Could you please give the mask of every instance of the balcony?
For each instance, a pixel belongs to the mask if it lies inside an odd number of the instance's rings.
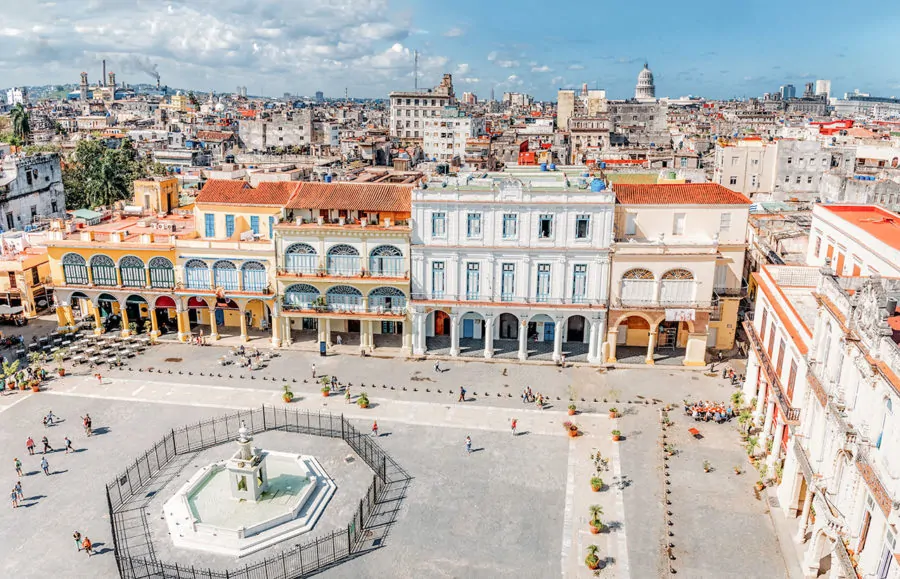
[[[618,307],[663,308],[700,308],[704,309],[716,307],[717,301],[711,298],[704,299],[696,297],[698,286],[696,280],[662,280],[622,279],[621,284],[620,295],[612,301]]]
[[[351,277],[360,276],[362,272],[361,265],[361,261],[359,256],[353,256],[339,255],[337,256],[327,256],[327,262],[326,273],[328,276],[345,277]]]
[[[767,352],[765,350],[759,337],[750,321],[744,321],[743,326],[752,346],[755,351],[760,364],[761,369],[765,372],[767,381],[770,385],[775,396],[776,402],[787,424],[795,424],[799,423],[800,409],[792,407],[791,403],[785,394],[776,370],[772,364]]]
[[[369,269],[369,274],[374,277],[400,278],[404,278],[408,277],[408,272],[405,263],[405,258],[401,256],[374,256],[370,258]]]
[[[444,292],[433,292],[429,293],[412,293],[412,300],[421,301],[447,301],[456,302],[473,301],[503,304],[522,304],[542,306],[546,305],[573,306],[581,306],[587,308],[605,307],[605,300],[593,299],[583,296],[577,296],[570,298],[556,298],[542,295],[534,296],[520,296],[504,293],[499,295],[475,293],[455,294]]]
[[[313,254],[288,254],[285,258],[285,265],[284,269],[286,273],[294,275],[314,275],[319,271],[318,262],[318,256]]]
[[[311,293],[289,292],[283,298],[283,309],[287,312],[342,313],[351,313],[355,314],[366,313],[384,315],[405,316],[407,309],[405,299],[394,297],[374,297],[367,300],[361,296],[338,295],[326,295]]]

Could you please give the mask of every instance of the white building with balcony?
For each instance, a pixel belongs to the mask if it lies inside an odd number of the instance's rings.
[[[413,352],[419,355],[427,353],[492,357],[581,360],[601,363],[600,344],[605,333],[614,204],[614,195],[597,180],[594,189],[585,179],[570,180],[563,174],[520,169],[517,173],[490,174],[481,178],[461,177],[429,182],[412,191],[412,290]]]
[[[604,354],[607,362],[627,361],[692,365],[704,365],[706,347],[728,349],[733,346],[739,304],[745,285],[742,278],[750,200],[743,195],[716,184],[615,185],[616,200],[615,242],[611,268],[610,311]]]

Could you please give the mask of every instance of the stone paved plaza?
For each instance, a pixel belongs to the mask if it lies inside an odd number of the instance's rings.
[[[660,402],[679,403],[684,397],[726,400],[734,390],[722,380],[678,368],[598,370],[500,362],[441,362],[442,372],[436,374],[432,363],[287,352],[274,358],[266,368],[252,372],[216,363],[228,349],[165,344],[128,361],[131,369],[103,371],[99,380],[85,367],[70,367],[70,376],[50,381],[43,393],[17,392],[0,398],[1,480],[14,485],[13,457],[23,459],[26,472],[38,471],[39,457],[25,457],[24,438],[44,436],[40,417],[51,409],[66,421],[45,430],[55,448],[67,433],[81,453],[48,455],[54,475],[32,474],[22,479],[28,507],[0,509],[0,526],[14,531],[17,540],[5,542],[0,563],[2,576],[115,577],[115,568],[103,485],[170,429],[239,408],[280,405],[281,385],[286,378],[297,396],[291,407],[344,414],[365,433],[377,419],[382,433],[378,443],[413,477],[383,547],[320,573],[320,577],[525,577],[592,577],[583,562],[587,545],[598,544],[604,577],[664,577],[668,566],[663,554],[664,538],[675,544],[673,567],[681,577],[787,577],[765,504],[752,493],[753,475],[733,475],[733,465],[749,466],[734,424],[701,423],[702,441],[685,434],[691,425],[676,408],[671,435],[680,452],[671,461],[673,537],[666,538],[659,417]],[[334,455],[322,464],[337,474],[338,488],[332,514],[327,510],[314,534],[322,534],[341,524],[341,492],[355,493],[364,463],[347,464]],[[364,382],[373,405],[366,411],[345,403],[342,395],[324,398],[310,377],[313,362],[319,374],[336,373],[357,394]],[[610,460],[604,491],[592,494],[587,481],[594,470],[589,455],[598,450]],[[572,440],[564,434],[565,406],[573,394],[582,413],[573,418],[584,434]],[[209,566],[221,565],[222,557],[177,552],[171,546],[157,555]],[[589,534],[588,505],[601,504],[608,530],[599,536]],[[77,528],[99,546],[93,559],[76,552],[70,535]],[[549,396],[548,409],[522,404],[519,397],[524,384]],[[78,417],[90,411],[99,434],[85,440]],[[621,430],[626,439],[614,445],[609,436],[613,427]],[[518,418],[520,435],[514,438],[509,432],[509,419]],[[469,402],[457,403],[459,384],[467,387]],[[278,444],[291,444],[283,433],[266,433]],[[463,440],[470,434],[476,452],[466,455]],[[615,421],[606,415],[613,404],[624,414]],[[328,455],[328,441],[307,443]],[[704,474],[702,460],[713,462],[715,471]],[[210,462],[205,456],[189,464]],[[257,559],[253,555],[231,567]],[[155,505],[149,514],[161,516]]]

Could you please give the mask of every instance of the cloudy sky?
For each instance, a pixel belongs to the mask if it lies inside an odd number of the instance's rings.
[[[856,88],[879,95],[900,95],[899,35],[900,16],[892,0],[867,0],[864,9],[854,9],[843,0],[790,0],[776,4],[699,0],[688,4],[659,0],[632,2],[581,0],[557,3],[538,0],[267,0],[25,0],[7,0],[0,14],[0,86],[77,82],[79,72],[86,70],[92,83],[99,77],[102,58],[124,83],[152,82],[156,70],[166,85],[202,90],[231,91],[244,84],[252,95],[311,94],[318,90],[334,96],[384,97],[391,89],[413,88],[413,50],[420,51],[420,86],[436,85],[442,72],[453,72],[457,93],[468,90],[487,98],[493,86],[498,99],[504,91],[526,91],[540,98],[553,98],[558,87],[588,86],[605,88],[613,99],[631,96],[637,74],[646,58],[655,74],[658,96],[696,94],[717,98],[757,95],[789,82],[798,87],[817,78],[831,79],[837,95]]]

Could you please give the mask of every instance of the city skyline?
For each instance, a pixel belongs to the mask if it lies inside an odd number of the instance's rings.
[[[810,32],[797,35],[798,25],[812,8],[823,14],[836,2],[795,2],[783,7],[777,18],[725,8],[695,12],[673,27],[669,8],[655,0],[597,15],[596,25],[580,28],[572,18],[535,18],[546,8],[533,2],[516,3],[514,11],[464,0],[449,6],[425,4],[411,0],[337,0],[326,5],[304,0],[290,10],[270,1],[249,6],[233,1],[170,2],[162,6],[146,3],[126,8],[101,0],[83,7],[71,0],[24,5],[0,27],[0,67],[9,86],[75,83],[81,71],[88,71],[92,83],[99,79],[102,58],[123,83],[155,82],[158,73],[163,84],[201,91],[233,92],[236,86],[247,86],[250,94],[277,96],[285,93],[311,95],[320,89],[328,96],[383,98],[392,90],[412,90],[414,52],[419,51],[419,88],[435,86],[444,72],[453,74],[456,92],[470,91],[485,99],[491,92],[526,92],[541,100],[554,100],[558,88],[604,87],[611,98],[630,98],[640,69],[646,60],[655,74],[658,96],[700,95],[709,98],[755,97],[790,82],[802,92],[803,83],[830,78],[833,96],[858,89],[878,96],[900,95],[900,73],[887,67],[862,66],[900,48],[900,42],[890,33],[891,19],[868,20],[864,14],[846,14],[841,22],[849,29],[865,25],[867,34],[841,37]],[[586,4],[575,4],[569,13],[592,12]],[[609,25],[613,22],[633,22],[634,26]],[[483,17],[485,10],[496,12],[492,18]]]

